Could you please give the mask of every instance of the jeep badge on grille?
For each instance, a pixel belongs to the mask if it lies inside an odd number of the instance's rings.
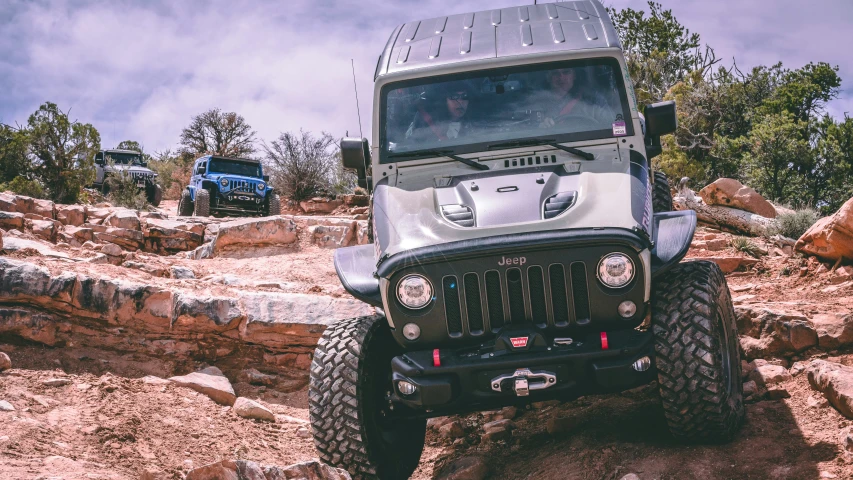
[[[499,266],[514,265],[522,265],[526,264],[526,257],[502,257],[498,264]]]

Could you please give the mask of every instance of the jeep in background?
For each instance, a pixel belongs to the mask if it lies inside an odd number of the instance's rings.
[[[212,214],[251,215],[267,216],[272,215],[279,215],[281,211],[280,198],[268,184],[269,177],[263,174],[263,165],[257,160],[208,155],[197,159],[193,165],[191,181],[182,194],[178,207],[178,216],[208,216]]]
[[[157,174],[148,168],[143,156],[139,151],[112,149],[100,151],[95,157],[96,176],[93,187],[101,190],[104,195],[109,194],[110,186],[108,180],[111,175],[122,173],[129,175],[134,179],[138,187],[145,190],[146,198],[149,203],[156,207],[161,203],[163,193],[161,186],[156,183]]]
[[[744,416],[740,355],[733,307],[725,276],[715,263],[704,261],[679,262],[686,256],[696,227],[695,211],[674,211],[666,177],[651,171],[650,159],[661,153],[661,136],[676,131],[675,102],[651,104],[640,114],[619,39],[605,8],[596,0],[536,4],[427,19],[397,26],[380,56],[375,75],[372,139],[344,138],[341,143],[342,161],[372,193],[373,244],[336,249],[335,268],[346,291],[376,308],[376,314],[331,323],[318,342],[310,368],[309,411],[315,445],[322,461],[349,471],[356,479],[404,479],[416,469],[423,449],[427,418],[624,390],[657,381],[663,408],[661,418],[673,436],[688,441],[726,441],[736,434]]]

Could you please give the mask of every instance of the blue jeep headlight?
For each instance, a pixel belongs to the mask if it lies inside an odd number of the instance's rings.
[[[224,187],[228,185],[228,180],[224,178],[220,180],[220,184]]]
[[[258,189],[258,190],[262,191],[265,190],[266,186],[264,183],[259,183],[257,187]]]

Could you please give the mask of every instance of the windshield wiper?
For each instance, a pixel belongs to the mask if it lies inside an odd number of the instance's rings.
[[[565,146],[558,143],[553,139],[539,139],[537,140],[525,140],[500,143],[488,145],[487,149],[489,150],[504,149],[529,146],[541,146],[546,145],[571,153],[587,160],[594,160],[595,156],[591,153],[572,147]]]
[[[409,153],[400,153],[389,155],[388,158],[416,158],[434,156],[439,156],[449,158],[460,162],[480,170],[487,170],[491,169],[487,165],[479,163],[475,161],[452,154],[450,150],[428,150],[426,151],[421,151]]]

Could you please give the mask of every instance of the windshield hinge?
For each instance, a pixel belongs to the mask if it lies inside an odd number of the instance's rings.
[[[647,243],[650,249],[653,249],[655,246],[655,242],[651,238],[650,234],[645,229],[638,226],[632,227],[632,231],[637,234],[644,239]]]

